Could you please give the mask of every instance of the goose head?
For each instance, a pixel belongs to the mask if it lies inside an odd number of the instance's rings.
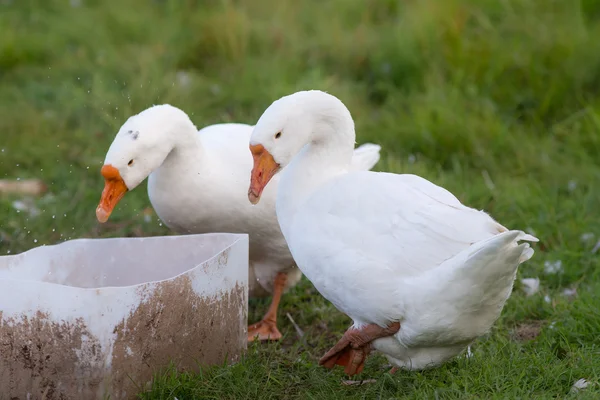
[[[187,115],[182,110],[166,104],[151,107],[129,118],[119,130],[107,153],[101,173],[105,181],[104,189],[96,212],[97,220],[103,223],[107,221],[115,207],[128,190],[133,190],[155,170],[160,167],[174,147],[176,143],[177,132],[183,129],[195,128]]]
[[[250,149],[254,162],[248,194],[249,199],[252,204],[257,204],[264,189],[271,179],[282,169],[309,143],[321,144],[328,143],[340,132],[346,130],[354,137],[353,121],[348,110],[342,102],[334,96],[318,90],[311,90],[298,92],[281,98],[272,103],[261,116],[254,129],[250,141]],[[351,156],[354,141],[352,137],[349,148]]]

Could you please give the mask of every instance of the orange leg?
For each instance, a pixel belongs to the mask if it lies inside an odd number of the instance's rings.
[[[250,342],[256,340],[264,341],[271,340],[273,341],[281,339],[282,335],[277,328],[277,312],[281,297],[287,281],[287,275],[283,273],[278,273],[274,281],[274,286],[272,300],[269,309],[261,321],[248,327],[248,341]]]
[[[372,350],[370,343],[376,339],[393,335],[400,330],[400,323],[396,322],[385,328],[383,328],[375,324],[370,324],[358,329],[351,328],[346,331],[338,343],[332,348],[320,359],[319,364],[327,368],[332,368],[336,365],[345,366],[344,372],[349,375],[354,375],[362,372],[367,357]]]

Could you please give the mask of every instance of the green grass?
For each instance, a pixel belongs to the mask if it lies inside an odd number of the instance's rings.
[[[380,0],[282,1],[46,0],[0,1],[0,178],[42,178],[51,188],[42,198],[0,197],[0,255],[73,238],[168,234],[155,217],[148,222],[141,212],[150,205],[143,187],[128,194],[111,218],[112,225],[98,226],[94,212],[103,184],[98,171],[110,143],[125,118],[153,104],[170,103],[187,111],[198,126],[227,121],[253,123],[274,99],[301,89],[322,89],[337,95],[348,105],[356,121],[358,142],[373,141],[383,145],[383,159],[376,169],[419,174],[449,189],[468,205],[486,210],[506,226],[534,231],[540,239],[534,258],[521,267],[518,278],[540,277],[542,290],[526,298],[519,283],[490,334],[473,344],[473,358],[460,357],[433,371],[388,373],[383,357],[372,356],[361,378],[376,378],[377,382],[355,387],[342,386],[343,372],[321,369],[316,362],[350,322],[323,299],[306,280],[285,297],[279,313],[284,342],[252,346],[238,365],[207,368],[196,376],[168,371],[160,375],[144,399],[232,399],[431,398],[444,399],[600,397],[600,253],[591,253],[600,236],[600,1],[594,0]],[[517,340],[523,327],[542,324],[538,336],[529,341]],[[251,302],[250,320],[257,320],[269,304],[265,300]],[[583,377],[591,386],[578,394],[568,394],[573,383]],[[562,261],[562,273],[544,273],[544,262]],[[306,333],[300,341],[285,313],[289,313]],[[39,212],[15,210],[14,201],[24,201]],[[577,288],[575,299],[561,295],[566,288]]]

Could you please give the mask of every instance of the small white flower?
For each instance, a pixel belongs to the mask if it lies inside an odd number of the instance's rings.
[[[24,211],[28,209],[27,205],[22,201],[17,200],[12,203],[13,208],[20,211]]]
[[[544,264],[544,272],[547,274],[555,274],[559,273],[563,271],[562,265],[562,261],[561,260],[557,260],[555,261],[545,261]]]
[[[539,278],[525,278],[520,280],[523,285],[523,289],[528,297],[538,292],[540,287],[540,282]]]
[[[581,241],[585,243],[590,242],[594,237],[595,236],[594,233],[588,232],[587,233],[583,233],[580,238]]]
[[[18,212],[25,211],[29,213],[32,217],[36,217],[40,214],[40,210],[36,207],[35,206],[32,201],[30,201],[26,200],[26,201],[17,200],[12,203],[13,208]]]

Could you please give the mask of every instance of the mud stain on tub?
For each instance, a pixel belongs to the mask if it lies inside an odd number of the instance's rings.
[[[171,281],[162,282],[145,301],[124,321],[115,328],[116,339],[113,349],[112,365],[113,371],[113,387],[121,391],[116,395],[128,398],[145,389],[157,370],[157,366],[166,367],[172,361],[180,370],[197,371],[199,365],[212,365],[222,363],[226,360],[230,362],[237,361],[246,347],[246,339],[242,334],[247,320],[245,291],[243,286],[236,285],[232,290],[223,292],[217,297],[201,297],[194,292],[190,278],[185,275]]]
[[[73,323],[52,321],[46,313],[36,312],[32,317],[24,316],[20,318],[4,318],[0,310],[0,386],[2,396],[9,394],[11,399],[41,398],[45,391],[47,399],[69,399],[82,388],[82,382],[89,387],[99,387],[105,372],[98,366],[103,366],[105,357],[96,338],[90,334],[82,320],[77,320]]]
[[[41,399],[45,393],[45,400],[95,399],[110,395],[110,399],[133,399],[151,380],[154,374],[172,362],[181,370],[196,371],[199,365],[219,364],[226,360],[230,362],[237,361],[246,347],[247,299],[245,285],[237,285],[232,289],[213,296],[197,296],[189,276],[183,275],[173,280],[141,287],[145,300],[111,331],[115,337],[112,349],[103,349],[98,340],[91,334],[82,319],[71,322],[53,322],[49,315],[39,312],[32,317],[4,318],[0,310],[0,398],[6,396],[12,400]]]

